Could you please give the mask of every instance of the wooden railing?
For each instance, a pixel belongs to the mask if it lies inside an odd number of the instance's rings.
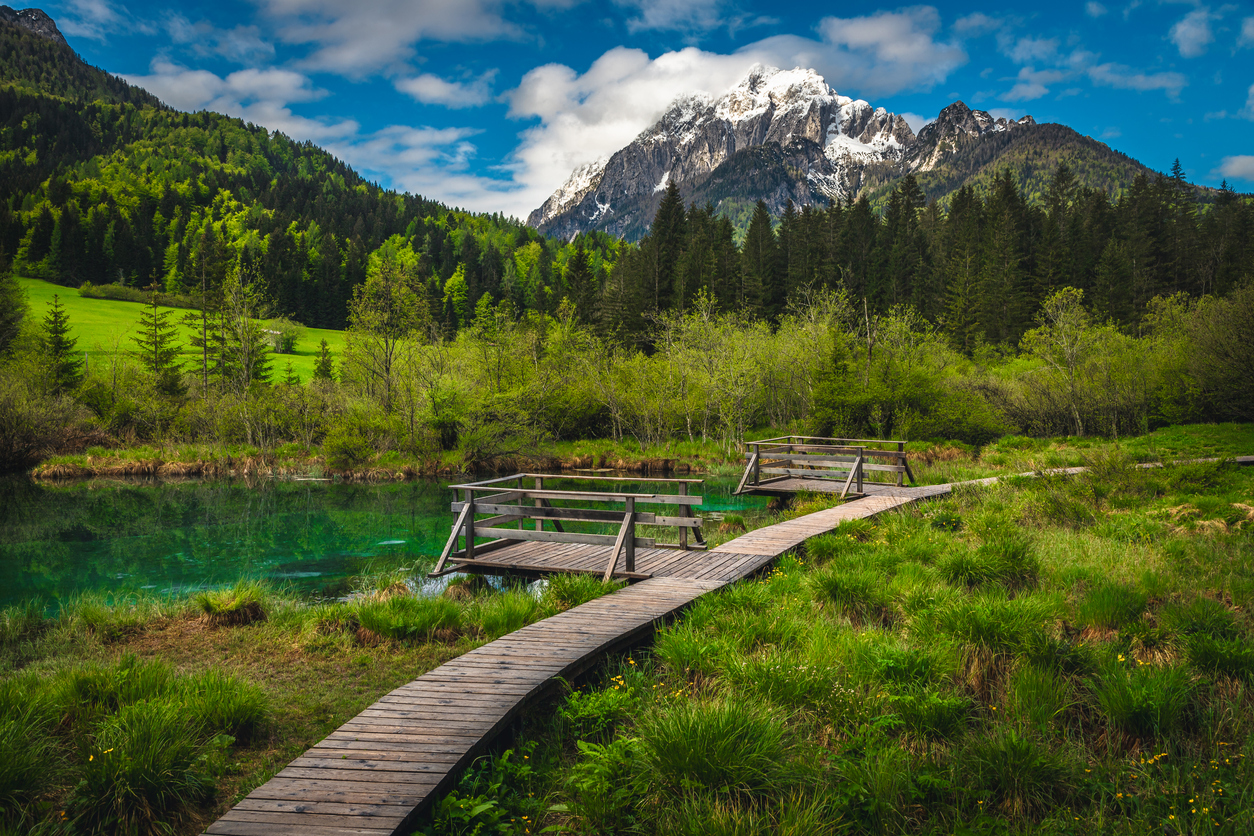
[[[603,576],[608,581],[615,573],[621,554],[627,576],[635,575],[635,549],[640,548],[705,549],[700,516],[694,515],[693,506],[702,504],[703,497],[689,494],[690,486],[703,484],[701,480],[574,476],[528,473],[450,486],[463,497],[453,502],[450,509],[458,514],[450,536],[431,576],[446,574],[445,565],[450,560],[459,567],[490,566],[490,562],[478,563],[475,556],[522,541],[536,541],[613,546]],[[629,493],[600,490],[602,486],[624,482],[675,486],[677,493]],[[677,528],[677,543],[658,543],[654,537],[636,537],[636,525]],[[567,524],[617,525],[616,535],[565,530]],[[555,490],[544,485],[560,480],[564,483],[592,483],[588,490]],[[642,510],[642,506],[654,506],[654,510]],[[621,505],[621,510],[607,506]],[[690,532],[695,542],[689,544]]]
[[[838,480],[843,482],[841,496],[847,496],[852,489],[857,494],[862,494],[864,481],[880,482],[866,477],[866,472],[894,474],[896,486],[903,486],[905,477],[915,482],[906,457],[904,441],[869,439],[848,439],[793,436],[746,442],[746,469],[736,490],[736,494],[792,478]]]

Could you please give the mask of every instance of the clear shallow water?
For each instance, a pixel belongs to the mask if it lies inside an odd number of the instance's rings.
[[[443,548],[453,519],[447,483],[431,481],[377,485],[266,481],[254,486],[231,480],[174,483],[138,482],[87,482],[52,486],[22,478],[0,478],[0,607],[35,598],[50,603],[83,591],[176,593],[230,583],[242,577],[262,577],[290,585],[312,596],[335,597],[347,593],[352,576],[400,567],[429,565]],[[731,496],[737,479],[710,477],[701,490],[706,502],[699,511],[721,513],[764,507],[764,499]],[[608,490],[647,492],[647,483],[618,483]]]

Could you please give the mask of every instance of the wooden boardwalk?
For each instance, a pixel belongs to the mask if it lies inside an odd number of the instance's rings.
[[[710,551],[639,549],[636,554],[637,574],[650,576],[623,589],[521,629],[444,664],[387,695],[324,739],[249,795],[207,829],[207,834],[230,836],[306,835],[311,836],[379,836],[410,833],[431,802],[453,788],[460,774],[521,711],[556,685],[589,669],[607,653],[645,639],[657,622],[670,618],[704,594],[749,575],[811,537],[824,533],[846,520],[869,517],[948,490],[899,488],[745,534]],[[484,554],[475,564],[493,562],[500,571],[579,571],[600,574],[608,554],[607,546],[524,542]]]

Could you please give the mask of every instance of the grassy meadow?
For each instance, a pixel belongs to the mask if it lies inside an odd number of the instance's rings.
[[[1011,479],[870,520],[850,522],[782,560],[768,573],[703,598],[649,647],[611,660],[597,679],[571,691],[554,711],[533,713],[510,751],[484,759],[437,808],[425,833],[840,834],[1246,834],[1254,826],[1254,622],[1254,470],[1216,462],[1139,470],[1126,455],[1105,455],[1084,476]]]
[[[54,296],[58,296],[66,311],[71,327],[71,336],[78,339],[78,348],[86,352],[89,364],[116,351],[127,352],[136,350],[133,339],[138,332],[139,319],[145,305],[135,302],[81,297],[76,290],[39,279],[18,278],[18,282],[26,294],[31,316],[42,321]],[[282,374],[287,362],[291,362],[294,373],[307,383],[311,379],[320,348],[320,341],[324,339],[335,358],[341,357],[346,333],[341,331],[307,328],[291,354],[273,356],[272,374]],[[177,341],[184,347],[181,358],[186,368],[195,368],[200,359],[190,344],[193,328],[180,322],[182,315],[195,312],[182,309],[162,308],[173,312],[172,320],[178,323]]]

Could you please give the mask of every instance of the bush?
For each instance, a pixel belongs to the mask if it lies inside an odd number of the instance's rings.
[[[659,710],[646,717],[639,727],[641,753],[650,773],[662,786],[677,791],[695,785],[713,790],[757,793],[778,787],[789,751],[782,719],[762,708],[731,700],[717,700],[709,702],[685,702]]]
[[[323,444],[323,451],[328,468],[337,471],[349,471],[367,464],[373,457],[375,451],[355,427],[336,426],[329,431]]]
[[[67,805],[82,830],[145,834],[166,833],[185,818],[191,806],[206,798],[212,789],[212,752],[200,743],[202,728],[175,702],[152,701],[126,706],[101,722],[81,770],[82,777]]]

